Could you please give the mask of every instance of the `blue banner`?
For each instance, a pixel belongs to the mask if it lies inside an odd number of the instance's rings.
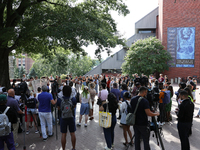
[[[168,41],[167,45],[167,49],[170,53],[172,57],[172,61],[169,62],[170,67],[194,67],[195,45],[195,27],[179,27],[177,28],[168,28],[168,37],[167,41]]]

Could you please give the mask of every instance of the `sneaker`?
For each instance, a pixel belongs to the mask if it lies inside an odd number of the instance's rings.
[[[81,126],[81,123],[78,123],[77,126]]]
[[[52,137],[54,134],[54,133],[53,131],[52,135],[48,135],[48,137]]]
[[[15,143],[15,146],[16,148],[20,146],[19,145],[18,143]]]
[[[86,127],[87,127],[87,124],[83,125]]]
[[[47,138],[43,138],[43,141],[46,142],[47,140]]]
[[[103,149],[108,150],[112,150],[110,148],[106,147]]]
[[[37,129],[35,132],[36,134],[40,132],[38,131]]]
[[[26,132],[26,134],[27,136],[30,132],[28,129]]]
[[[111,149],[115,148],[114,147],[114,144],[113,143]]]
[[[198,115],[193,118],[199,118],[199,115]]]

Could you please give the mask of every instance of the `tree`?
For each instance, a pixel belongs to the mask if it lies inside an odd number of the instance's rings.
[[[24,67],[22,65],[21,68],[19,70],[19,78],[22,79],[23,75],[26,74],[26,71]]]
[[[169,69],[169,65],[166,63],[171,60],[171,56],[169,52],[164,49],[164,47],[159,40],[154,37],[149,37],[149,38],[141,40],[139,40],[133,44],[129,50],[128,50],[126,55],[124,59],[125,61],[122,65],[122,71],[123,73],[131,75],[135,73],[141,74],[144,73],[145,75],[149,75],[156,72],[162,72]]]
[[[28,76],[29,78],[32,77],[36,77],[37,75],[34,68],[32,68],[31,67],[30,72]]]
[[[24,53],[33,54],[40,53],[47,57],[51,51],[55,51],[55,47],[59,46],[69,50],[78,55],[82,54],[84,55],[87,53],[80,47],[87,46],[91,43],[95,43],[98,47],[94,53],[100,58],[101,51],[105,50],[110,54],[110,48],[114,47],[118,44],[124,44],[123,40],[117,31],[116,24],[111,15],[111,10],[116,11],[120,14],[125,15],[129,13],[127,7],[123,2],[123,0],[85,0],[77,4],[76,0],[5,0],[0,0],[0,53],[1,51],[0,60],[0,84],[7,87],[10,87],[8,57],[12,50],[16,50],[16,53]]]
[[[90,57],[86,56],[80,56],[77,58],[75,54],[72,53],[61,48],[58,49],[60,50],[57,50],[56,54],[52,54],[49,58],[45,58],[40,54],[35,56],[35,61],[32,68],[31,69],[35,68],[34,69],[36,73],[39,77],[44,76],[48,76],[53,75],[53,76],[65,74],[71,74],[79,76],[82,75],[86,74],[87,72],[91,70],[94,65],[93,61]]]

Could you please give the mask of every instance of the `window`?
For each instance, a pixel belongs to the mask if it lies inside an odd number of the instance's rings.
[[[18,64],[18,67],[21,67],[21,64]]]
[[[155,33],[157,31],[154,29],[141,29],[137,32],[140,33]]]

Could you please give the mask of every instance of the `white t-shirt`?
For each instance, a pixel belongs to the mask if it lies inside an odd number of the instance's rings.
[[[87,98],[83,97],[82,93],[81,96],[81,103],[89,103],[90,95],[91,94],[87,94]]]

